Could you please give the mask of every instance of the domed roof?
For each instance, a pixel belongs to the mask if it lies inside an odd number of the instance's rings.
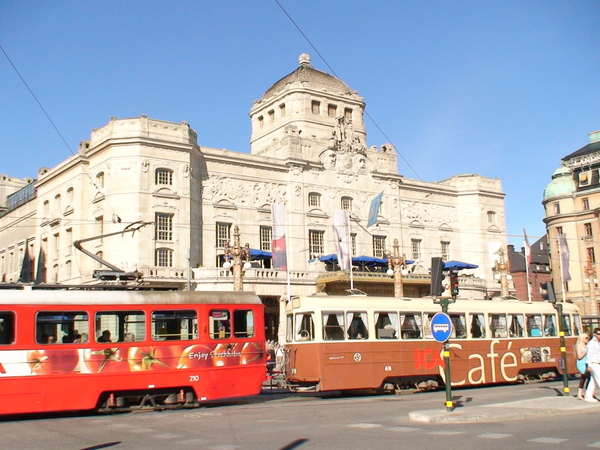
[[[555,196],[560,196],[569,195],[576,191],[577,186],[573,178],[572,172],[569,168],[562,166],[556,170],[552,176],[552,180],[546,187],[544,191],[544,199],[546,199]]]
[[[271,96],[282,90],[287,86],[299,82],[304,85],[319,89],[324,89],[329,92],[341,94],[348,94],[352,92],[346,84],[338,78],[313,68],[310,62],[310,56],[306,53],[299,55],[299,67],[295,70],[272,85],[264,94],[263,98]]]

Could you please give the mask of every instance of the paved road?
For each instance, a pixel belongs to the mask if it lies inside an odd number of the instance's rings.
[[[460,412],[511,402],[529,403],[528,409],[546,410],[547,406],[541,399],[554,398],[571,406],[555,414],[533,415],[524,420],[499,418],[483,423],[438,423],[411,420],[410,413],[426,411],[445,412],[443,391],[399,396],[368,396],[344,397],[337,395],[295,395],[271,393],[248,399],[191,410],[136,413],[112,415],[61,416],[22,420],[4,420],[0,425],[2,449],[134,449],[193,448],[225,450],[230,449],[359,449],[436,448],[468,450],[500,446],[504,449],[546,449],[550,447],[583,448],[600,448],[600,405],[590,405],[572,398],[559,398],[561,383],[545,383],[533,385],[506,386],[452,391]],[[509,409],[520,409],[514,405]],[[534,406],[538,400],[539,408]]]

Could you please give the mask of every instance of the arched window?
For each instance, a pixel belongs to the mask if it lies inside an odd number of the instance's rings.
[[[172,267],[172,260],[173,250],[165,248],[160,248],[156,250],[155,261],[155,265],[159,267]]]
[[[341,198],[341,209],[344,210],[351,211],[352,209],[352,203],[353,199],[351,197],[345,196]]]
[[[173,183],[173,171],[169,169],[163,168],[157,168],[155,172],[155,184],[160,185],[172,185]]]
[[[308,194],[308,199],[309,207],[320,207],[321,205],[321,194],[314,192],[312,192]]]
[[[104,186],[104,172],[99,172],[96,176],[96,184],[98,189],[102,189]]]

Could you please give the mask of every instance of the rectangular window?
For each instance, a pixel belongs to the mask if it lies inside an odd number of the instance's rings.
[[[344,314],[340,311],[335,312],[322,312],[323,320],[323,340],[344,340],[345,331],[344,330]]]
[[[450,242],[445,241],[441,241],[441,256],[443,261],[446,262],[450,260]]]
[[[329,104],[328,107],[328,116],[334,118],[336,117],[337,110],[337,106],[332,104]]]
[[[260,226],[260,250],[267,251],[271,251],[272,239],[272,227],[268,226]]]
[[[562,329],[564,332],[565,336],[571,336],[572,334],[571,326],[568,314],[562,314],[561,317]]]
[[[87,336],[89,336],[89,326],[88,313],[81,311],[44,311],[38,313],[36,319],[36,341],[40,344],[58,344],[77,343],[84,342],[84,336],[87,342]]]
[[[373,238],[373,256],[376,258],[383,258],[385,257],[385,253],[386,237],[384,236],[378,236],[374,235]]]
[[[584,210],[588,210],[590,209],[589,204],[589,199],[587,198],[583,198],[582,201],[582,209]]]
[[[95,331],[96,341],[101,343],[114,342],[140,342],[146,340],[146,319],[143,311],[135,310],[126,310],[124,311],[105,311],[97,312],[95,316]]]
[[[152,337],[153,341],[172,340],[183,341],[196,339],[198,336],[198,325],[197,312],[194,310],[158,310],[152,312]]]
[[[592,224],[590,223],[584,223],[584,232],[586,237],[591,237],[593,236],[592,231]]]
[[[210,336],[214,339],[226,339],[231,337],[231,323],[230,310],[220,309],[218,310],[211,310],[209,317],[209,330]]]
[[[579,182],[580,186],[584,186],[589,184],[588,173],[586,172],[581,172],[579,175]]]
[[[292,342],[294,330],[293,323],[293,316],[289,313],[286,317],[286,342]]]
[[[324,255],[324,231],[314,230],[309,230],[309,252],[312,258]]]
[[[592,263],[595,263],[595,252],[593,247],[588,247],[587,249],[586,247],[587,261],[588,261]]]
[[[398,339],[398,314],[395,312],[376,312],[374,317],[375,323],[376,339]]]
[[[491,334],[491,338],[505,338],[508,336],[506,316],[505,314],[489,314],[489,327]]]
[[[15,316],[14,312],[10,311],[0,311],[0,345],[7,345],[11,344],[15,342]]]
[[[230,241],[230,236],[231,224],[227,223],[221,223],[217,222],[216,227],[216,246],[219,248],[223,248],[227,246]]]
[[[411,245],[412,259],[415,260],[420,260],[422,259],[421,254],[421,242],[423,242],[419,239],[411,239]]]
[[[556,215],[560,214],[560,204],[557,202],[556,202],[552,205],[554,205],[554,214]]]
[[[312,101],[311,104],[312,113],[315,114],[320,114],[320,102],[318,101]]]
[[[156,250],[156,258],[155,265],[159,267],[173,267],[173,250],[165,248],[160,248]]]
[[[467,337],[466,323],[465,314],[463,313],[456,313],[452,314],[449,314],[451,320],[453,325],[453,329],[452,331],[451,338],[461,339]]]
[[[250,338],[254,336],[254,318],[253,311],[249,310],[234,310],[234,336],[239,339],[240,338]]]
[[[402,339],[418,339],[422,338],[422,330],[421,315],[418,313],[401,313],[400,318],[400,331]]]
[[[523,315],[519,314],[508,314],[508,328],[510,337],[525,337],[525,324],[524,320]]]
[[[368,326],[367,313],[363,311],[359,312],[346,312],[346,322],[348,325],[347,334],[347,338],[351,340],[362,339],[368,339]]]
[[[72,228],[69,228],[65,230],[66,234],[65,245],[65,255],[70,255],[71,253],[71,249],[73,245],[73,237]]]
[[[556,230],[557,234],[563,234],[563,230],[562,227],[558,226],[560,227],[556,227]]]
[[[54,243],[54,258],[58,258],[60,254],[60,235],[61,234],[57,233],[53,235]]]
[[[487,213],[488,223],[491,224],[495,224],[496,222],[496,213],[493,211],[488,211]]]
[[[349,120],[353,120],[352,119],[353,110],[350,108],[345,108],[344,111],[344,117]]]
[[[557,329],[555,317],[553,314],[544,314],[544,336],[557,336]]]
[[[165,241],[173,241],[173,214],[156,213],[155,217],[156,235],[156,240]]]
[[[470,325],[470,338],[486,338],[486,332],[485,319],[483,313],[472,313],[468,316],[470,317],[469,321]]]
[[[296,326],[294,329],[295,341],[312,341],[315,339],[314,312],[305,312],[295,314]]]
[[[528,314],[526,317],[527,334],[531,337],[542,337],[542,319],[541,315],[532,315]]]

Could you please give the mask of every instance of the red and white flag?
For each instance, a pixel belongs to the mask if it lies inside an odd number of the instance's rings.
[[[272,218],[273,222],[272,241],[272,259],[273,267],[277,269],[287,270],[286,236],[284,205],[272,204]]]
[[[525,228],[523,228],[524,234],[524,248],[525,252],[526,268],[527,273],[529,274],[531,269],[530,270],[532,258],[531,255],[531,249],[526,232]]]

